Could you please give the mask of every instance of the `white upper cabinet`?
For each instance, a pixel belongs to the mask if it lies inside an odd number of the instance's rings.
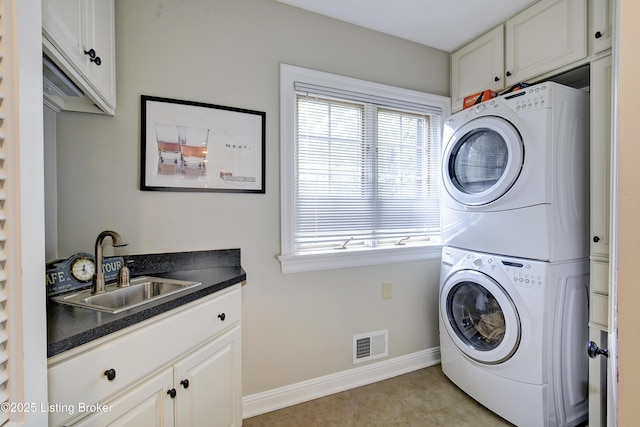
[[[116,102],[115,69],[115,21],[114,0],[42,0],[43,51],[73,83],[79,87],[84,94],[83,98],[68,97],[57,100],[60,108],[79,111],[114,113]]]
[[[506,87],[519,82],[525,82],[531,78],[562,67],[587,57],[587,5],[586,0],[542,0],[508,21],[505,26],[506,38]]]
[[[458,110],[462,109],[464,97],[488,89],[498,91],[503,87],[504,73],[504,33],[503,26],[501,25],[453,54],[451,60],[452,84],[452,110]]]
[[[499,91],[520,82],[531,83],[538,79],[582,65],[590,61],[590,56],[611,46],[611,0],[582,0],[541,0],[495,29],[470,43],[451,55],[451,87],[452,111],[460,111],[465,97],[487,89]]]
[[[612,44],[613,28],[613,0],[589,0],[589,31],[590,53],[593,55],[604,51],[611,48]]]

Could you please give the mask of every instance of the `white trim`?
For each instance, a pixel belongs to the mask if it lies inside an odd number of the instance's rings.
[[[436,347],[361,367],[340,372],[243,397],[243,418],[247,418],[340,392],[373,383],[437,364],[440,362],[440,347]]]
[[[4,12],[2,18],[9,27],[3,33],[6,52],[3,61],[6,73],[3,80],[7,90],[3,104],[6,125],[12,128],[11,133],[5,136],[4,149],[9,151],[4,167],[11,169],[4,189],[7,200],[5,208],[10,210],[5,227],[9,227],[5,249],[9,251],[9,262],[12,270],[7,280],[11,283],[10,298],[7,302],[8,324],[10,329],[9,390],[11,404],[25,404],[47,402],[47,377],[46,354],[47,349],[46,308],[46,296],[40,284],[45,273],[44,226],[45,222],[44,191],[43,111],[42,62],[42,37],[41,0],[9,0],[4,3]],[[48,413],[41,411],[9,413],[13,425],[38,426],[47,424]]]
[[[610,238],[609,269],[609,310],[607,347],[609,354],[607,361],[607,371],[606,375],[607,381],[607,426],[618,426],[617,414],[618,398],[618,388],[617,384],[618,372],[618,294],[618,209],[619,204],[618,195],[619,131],[619,97],[620,89],[619,85],[620,43],[620,11],[619,0],[614,2],[614,31],[612,45],[612,77],[611,124],[610,195],[610,224],[609,234]]]
[[[432,244],[431,245],[394,247],[390,248],[357,248],[342,250],[339,255],[332,252],[310,253],[301,254],[283,255],[278,256],[281,266],[282,273],[291,273],[366,266],[437,259],[441,257],[443,244]]]

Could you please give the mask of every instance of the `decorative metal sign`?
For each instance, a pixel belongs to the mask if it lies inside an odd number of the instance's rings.
[[[93,255],[86,253],[77,253],[66,259],[53,261],[46,264],[46,286],[48,295],[54,295],[70,291],[77,290],[88,287],[92,285],[92,279],[95,273],[95,260]],[[115,280],[119,270],[124,264],[124,257],[108,257],[103,259],[102,270],[104,273],[105,281]]]

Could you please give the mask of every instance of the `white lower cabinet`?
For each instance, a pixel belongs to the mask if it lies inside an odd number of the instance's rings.
[[[176,391],[175,402],[175,414],[176,426],[209,426],[214,427],[241,426],[241,400],[233,398],[239,394],[241,386],[241,376],[236,374],[240,369],[240,329],[237,327],[183,359],[174,365],[174,386]]]
[[[175,363],[172,367],[163,369],[145,381],[111,401],[101,404],[95,413],[74,425],[81,427],[120,426],[134,427],[203,426],[218,427],[241,426],[241,402],[235,398],[241,386],[238,373],[240,361],[240,328],[236,327]]]
[[[49,412],[49,425],[54,426],[166,426],[195,427],[240,426],[242,422],[241,394],[241,298],[239,284],[196,301],[125,330],[103,338],[98,342],[50,358],[48,371],[49,389],[49,402],[57,404],[62,410]]]

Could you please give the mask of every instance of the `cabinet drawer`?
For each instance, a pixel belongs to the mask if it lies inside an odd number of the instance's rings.
[[[606,330],[608,329],[608,309],[609,299],[607,295],[603,295],[592,292],[590,300],[590,322],[602,327]]]
[[[239,285],[225,292],[201,299],[177,310],[174,315],[166,316],[157,321],[149,320],[141,327],[132,326],[132,331],[49,367],[48,371],[49,389],[49,401],[72,409],[65,412],[50,412],[49,417],[50,425],[56,425],[71,416],[78,414],[79,404],[90,404],[102,401],[162,366],[166,365],[191,349],[237,323],[240,319],[241,298]],[[104,373],[111,369],[115,370],[115,377],[110,381]]]
[[[590,291],[599,294],[604,295],[608,295],[609,291],[609,263],[601,261],[594,261],[592,260],[590,264]]]

